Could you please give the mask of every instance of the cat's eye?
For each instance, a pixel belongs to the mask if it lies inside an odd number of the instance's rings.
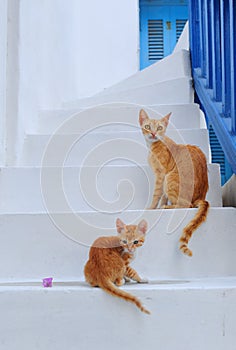
[[[150,128],[151,130],[150,125],[145,125],[144,127],[146,130],[150,130]]]
[[[157,128],[158,132],[159,131],[163,129],[163,127],[159,125]]]
[[[139,242],[140,241],[136,240],[132,243],[134,244],[138,244]]]
[[[121,241],[125,244],[127,244],[127,240],[123,240]]]

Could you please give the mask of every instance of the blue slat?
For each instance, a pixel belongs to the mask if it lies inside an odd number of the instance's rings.
[[[231,127],[232,133],[236,134],[236,108],[235,104],[236,104],[235,100],[236,90],[235,83],[236,85],[236,56],[235,52],[236,44],[236,22],[235,18],[236,14],[236,4],[234,0],[230,0],[229,4],[230,14],[230,25],[231,29],[230,38],[230,48],[231,68],[230,76],[231,80]]]
[[[189,12],[190,22],[190,45],[192,61],[192,66],[194,83],[196,94],[207,117],[213,128],[232,169],[236,174],[236,71],[236,0],[190,0]],[[199,24],[195,18],[199,8]],[[214,148],[218,149],[215,142],[213,141]],[[200,52],[199,54],[198,45],[200,46]]]
[[[205,31],[203,35],[205,42],[205,55],[206,63],[205,61],[206,67],[206,71],[207,87],[212,88],[212,38],[211,31],[212,33],[211,20],[211,1],[207,0],[204,0],[204,15],[205,27]]]
[[[194,69],[193,74],[195,85],[195,89],[199,99],[201,103],[204,107],[205,112],[214,128],[216,134],[224,152],[231,166],[234,173],[236,173],[236,135],[231,135],[230,126],[226,121],[228,119],[222,118],[222,107],[220,103],[216,103],[212,100],[212,96],[209,91],[206,91],[206,79],[200,77],[198,69]]]
[[[221,52],[220,29],[220,6],[219,1],[217,1],[211,0],[211,22],[212,44],[212,77],[213,95],[214,99],[218,102],[222,100],[222,95],[221,72]]]
[[[230,85],[231,85],[229,77],[230,77],[230,54],[229,56],[230,48],[230,34],[229,11],[229,4],[228,0],[222,0],[220,1],[221,35],[221,58],[222,70],[221,68],[222,74],[222,110],[225,117],[230,117],[231,111],[231,92]]]
[[[200,19],[200,34],[199,38],[200,42],[200,63],[201,73],[202,77],[206,77],[206,39],[205,35],[206,31],[205,14],[205,2],[199,1],[198,2],[199,13]],[[197,40],[197,38],[193,38],[196,40]],[[195,50],[194,47],[193,50]]]
[[[189,21],[190,41],[190,45],[192,56],[191,56],[193,68],[200,67],[200,61],[201,57],[200,50],[201,50],[200,45],[200,28],[199,11],[198,0],[194,0],[189,2]],[[192,49],[194,46],[194,50]]]

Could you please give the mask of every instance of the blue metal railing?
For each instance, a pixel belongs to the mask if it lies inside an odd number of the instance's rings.
[[[234,173],[236,173],[236,107],[235,103],[236,87],[236,0],[189,0],[189,7],[190,48],[191,51],[192,68],[195,90],[198,98],[216,134],[228,161]]]

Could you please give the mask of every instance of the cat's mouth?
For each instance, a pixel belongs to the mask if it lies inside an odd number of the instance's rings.
[[[155,141],[159,140],[159,137],[155,135],[149,135],[148,137],[150,141]]]
[[[134,253],[135,249],[133,248],[131,248],[125,247],[125,252],[132,254]]]

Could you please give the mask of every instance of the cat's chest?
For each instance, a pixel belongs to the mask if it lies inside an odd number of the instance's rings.
[[[154,153],[150,151],[149,153],[148,160],[149,164],[153,167],[163,168],[163,166],[158,158]]]
[[[132,253],[129,252],[124,249],[121,255],[122,258],[126,264],[127,265],[129,264],[135,259],[136,255],[136,251],[135,251]]]
[[[166,146],[161,143],[156,143],[151,146],[148,158],[149,163],[153,170],[158,170],[158,171],[166,173],[170,163],[170,153]]]
[[[150,165],[153,169],[154,170],[158,170],[162,172],[165,170],[166,166],[166,160],[159,156],[159,153],[153,152],[150,150],[148,158],[148,161]]]

